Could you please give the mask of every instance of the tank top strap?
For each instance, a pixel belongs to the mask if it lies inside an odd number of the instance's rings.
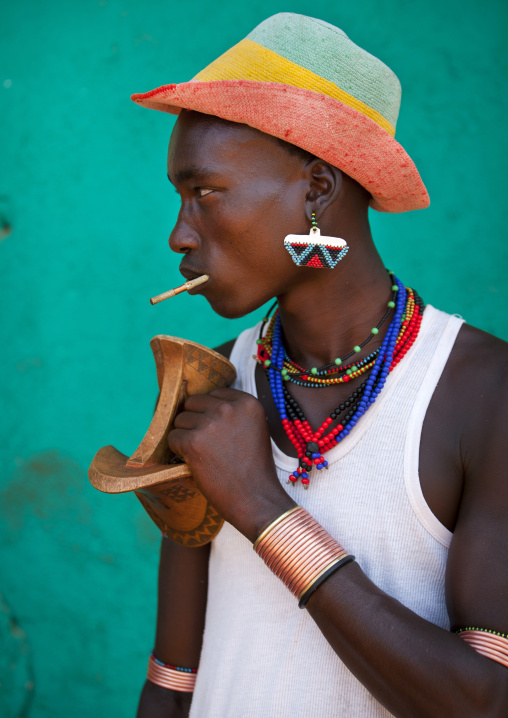
[[[440,543],[446,547],[450,545],[452,534],[435,516],[426,502],[422,491],[419,475],[419,459],[421,435],[425,418],[429,405],[453,348],[459,331],[464,321],[460,316],[447,314],[429,306],[425,311],[429,313],[430,324],[428,341],[422,345],[419,356],[422,375],[418,380],[418,387],[407,425],[404,455],[404,479],[408,498],[415,515],[427,531]]]

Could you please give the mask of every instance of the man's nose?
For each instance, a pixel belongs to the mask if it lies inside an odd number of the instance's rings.
[[[169,246],[171,250],[177,253],[185,254],[199,246],[199,238],[195,230],[193,230],[179,215],[179,217],[169,237]]]

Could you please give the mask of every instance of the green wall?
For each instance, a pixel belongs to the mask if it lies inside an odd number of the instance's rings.
[[[89,487],[85,472],[94,452],[107,442],[130,454],[147,429],[157,389],[149,339],[157,333],[180,335],[213,346],[233,336],[257,317],[231,322],[213,315],[203,299],[184,296],[152,308],[147,298],[180,282],[176,258],[168,252],[167,237],[177,212],[177,198],[165,178],[165,152],[173,118],[141,109],[129,101],[130,93],[189,78],[269,15],[284,10],[313,14],[342,27],[355,41],[390,65],[402,80],[403,98],[397,136],[418,165],[433,201],[429,210],[397,216],[372,214],[373,230],[387,264],[428,301],[502,337],[508,338],[505,223],[507,140],[507,5],[499,0],[391,0],[256,2],[245,5],[234,1],[178,3],[158,0],[43,1],[9,0],[0,9],[0,224],[13,227],[0,244],[2,422],[0,506],[0,714],[7,718],[30,715],[39,718],[133,716],[153,635],[158,533],[133,496],[105,496]]]

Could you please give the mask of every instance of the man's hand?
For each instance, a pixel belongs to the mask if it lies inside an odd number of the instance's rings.
[[[280,485],[273,460],[269,432],[264,410],[259,400],[244,392],[227,388],[219,388],[206,395],[194,395],[186,400],[184,410],[175,418],[174,429],[168,434],[168,443],[171,450],[188,464],[199,487],[221,515],[253,542],[264,527],[295,504]]]

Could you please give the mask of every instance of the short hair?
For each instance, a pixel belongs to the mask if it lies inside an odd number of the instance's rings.
[[[306,150],[279,138],[274,136],[267,135],[277,142],[278,145],[285,151],[291,155],[300,159],[303,163],[307,163],[316,159],[320,159],[317,156]],[[353,183],[363,190],[369,198],[371,197],[370,193],[358,181],[353,179],[342,170],[341,171],[343,176],[347,177],[351,183]],[[327,161],[323,160],[321,161],[325,162]]]
[[[278,143],[280,147],[293,156],[299,157],[302,161],[307,162],[317,159],[317,156],[298,146],[293,144],[274,136],[272,136],[274,140]]]
[[[282,149],[292,156],[299,157],[302,161],[307,162],[318,158],[311,153],[301,148],[278,137],[264,133],[260,130],[256,130],[259,132],[274,140]],[[244,124],[222,118],[220,116],[204,114],[194,110],[189,110],[183,109],[181,112],[191,113],[195,115],[200,115],[202,119],[211,124],[222,124],[226,126],[236,125],[240,126]]]

